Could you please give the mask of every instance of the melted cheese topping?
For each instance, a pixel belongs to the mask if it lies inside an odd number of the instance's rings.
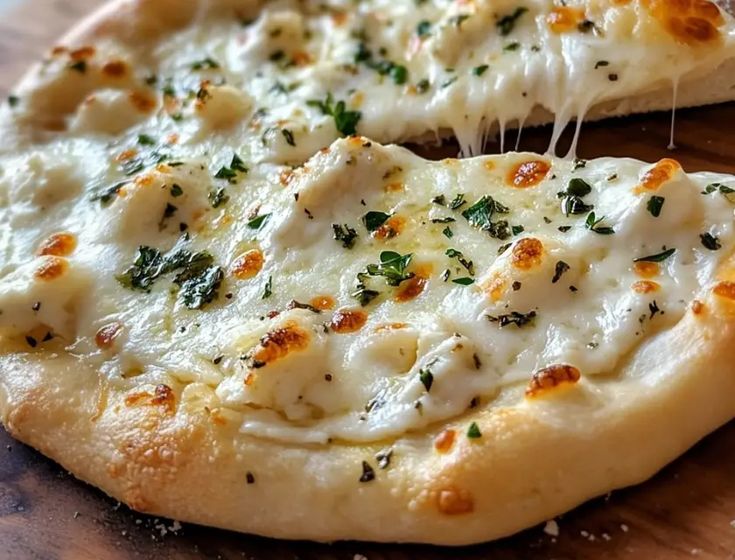
[[[66,140],[40,147],[28,154],[3,157],[3,267],[0,282],[0,333],[25,351],[65,350],[102,371],[112,385],[137,395],[140,387],[179,384],[208,389],[217,407],[239,411],[245,433],[288,441],[376,441],[461,415],[470,407],[490,404],[504,387],[525,386],[527,398],[537,398],[552,388],[611,373],[644,339],[676,323],[699,293],[710,288],[718,265],[735,247],[729,177],[685,174],[673,159],[650,165],[631,160],[604,159],[574,162],[521,153],[462,160],[426,161],[401,148],[354,137],[333,144],[296,169],[264,163],[233,170],[231,150],[217,155],[218,164],[199,156],[161,163],[110,189],[85,191],[91,174],[115,167],[94,144]],[[162,255],[211,253],[211,272],[199,275],[202,299],[195,301],[178,275],[201,269],[151,267],[132,288],[130,270],[141,244]],[[216,209],[210,195],[224,189]]]
[[[584,3],[425,2],[377,0],[358,4],[270,2],[257,13],[188,14],[194,3],[182,5],[182,19],[193,16],[190,25],[153,34],[145,24],[93,45],[55,50],[0,117],[6,146],[0,154],[0,328],[4,352],[67,352],[102,373],[112,386],[129,393],[130,407],[140,400],[174,405],[170,386],[184,387],[181,399],[241,419],[243,433],[289,441],[377,441],[453,418],[471,407],[490,404],[506,388],[525,387],[528,399],[611,372],[644,338],[675,323],[698,293],[708,288],[721,258],[733,250],[732,211],[729,187],[701,190],[724,177],[685,174],[673,159],[650,166],[630,160],[597,160],[586,165],[528,154],[429,163],[398,147],[384,147],[361,136],[332,142],[355,131],[391,141],[452,128],[467,152],[477,149],[487,126],[525,118],[539,104],[563,117],[597,102],[661,86],[675,66],[681,74],[715,68],[732,43],[730,19],[708,2],[646,2]]]
[[[247,13],[233,9],[190,14],[196,3],[182,10],[181,18],[191,17],[189,25],[173,31],[145,34],[144,29],[131,31],[127,42],[106,40],[97,45],[55,50],[40,70],[41,89],[21,92],[14,113],[19,122],[53,131],[66,128],[69,135],[116,134],[129,129],[153,129],[206,151],[221,133],[240,138],[244,156],[282,163],[302,162],[337,137],[357,132],[382,142],[392,142],[452,131],[466,154],[480,153],[485,135],[496,127],[521,126],[535,108],[544,108],[557,117],[559,129],[597,103],[629,97],[708,73],[735,53],[735,31],[731,17],[708,0],[571,1],[562,6],[546,0],[476,0],[461,2],[399,0],[339,1],[307,3],[284,0],[265,4],[259,12]]]

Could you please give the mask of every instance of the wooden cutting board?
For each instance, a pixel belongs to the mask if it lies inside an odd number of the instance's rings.
[[[75,479],[57,465],[0,431],[0,559],[116,560],[133,558],[180,559],[209,558],[262,560],[287,559],[401,560],[410,558],[458,560],[483,559],[519,560],[550,559],[626,559],[735,558],[735,421],[705,439],[646,483],[596,499],[557,519],[560,535],[553,537],[537,527],[495,543],[457,549],[416,546],[345,543],[329,545],[271,540],[174,522],[138,514]],[[628,156],[654,161],[662,157],[675,157],[690,171],[705,169],[735,173],[735,104],[677,112],[676,150],[667,150],[670,114],[656,114],[585,125],[579,155],[586,158],[603,155]],[[7,95],[25,67],[44,52],[57,36],[90,9],[102,3],[98,0],[0,0],[0,94]],[[524,132],[522,148],[544,152],[549,138],[548,128]],[[420,150],[427,156],[457,152],[454,145],[437,150]],[[487,151],[497,151],[498,145],[490,144]]]

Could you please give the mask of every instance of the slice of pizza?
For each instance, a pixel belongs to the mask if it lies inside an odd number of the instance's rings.
[[[297,168],[245,161],[231,147],[173,157],[124,179],[111,150],[70,139],[2,158],[3,269],[0,286],[0,409],[6,429],[136,510],[270,536],[323,540],[354,539],[461,544],[499,538],[561,513],[587,499],[645,479],[735,414],[735,372],[728,348],[735,344],[734,205],[735,177],[704,173],[686,174],[672,158],[652,165],[629,159],[565,160],[525,153],[431,162],[404,150],[357,136],[337,141]],[[138,159],[156,159],[154,142],[138,138]],[[109,182],[89,191],[101,169]]]
[[[240,0],[115,2],[73,34],[32,73],[13,96],[15,125],[3,132],[45,137],[63,130],[67,135],[116,134],[147,125],[182,142],[206,145],[210,136],[236,131],[248,153],[277,162],[301,163],[337,137],[357,132],[384,143],[456,135],[465,154],[478,153],[488,132],[554,121],[553,146],[570,119],[590,119],[735,99],[735,25],[731,16],[709,0],[608,0],[553,2],[549,0],[464,0],[459,2],[400,0],[244,3]]]

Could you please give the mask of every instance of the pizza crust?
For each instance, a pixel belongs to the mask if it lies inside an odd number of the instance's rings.
[[[360,483],[362,459],[383,449],[385,445],[370,445],[360,448],[340,445],[296,447],[240,435],[237,415],[197,412],[183,401],[179,388],[174,387],[173,405],[125,405],[126,395],[103,385],[97,372],[82,369],[70,358],[3,357],[0,364],[4,373],[0,401],[3,422],[13,436],[36,448],[79,477],[139,511],[224,528],[282,538],[327,541],[345,539],[461,545],[502,537],[564,512],[592,497],[647,479],[711,431],[728,421],[735,412],[735,369],[727,351],[735,341],[735,305],[730,301],[710,295],[697,316],[690,311],[678,325],[646,342],[615,375],[597,381],[586,378],[574,386],[545,398],[523,400],[521,386],[509,388],[495,401],[505,405],[472,413],[449,424],[459,428],[474,419],[484,435],[478,443],[459,436],[453,452],[442,456],[433,450],[433,440],[445,426],[403,438],[394,445],[391,464],[370,482]],[[254,476],[253,484],[246,484],[247,472]],[[313,504],[306,511],[294,504]]]
[[[505,389],[492,409],[472,412],[451,422],[459,431],[470,420],[476,421],[484,436],[478,443],[459,437],[452,454],[435,454],[433,441],[446,426],[407,436],[394,444],[391,464],[371,481],[360,483],[362,459],[384,450],[388,442],[358,447],[343,445],[297,447],[242,435],[238,412],[218,409],[211,390],[204,386],[172,387],[173,394],[156,395],[155,388],[142,389],[138,403],[125,402],[131,396],[107,385],[97,371],[83,367],[71,357],[37,354],[6,354],[0,358],[0,415],[11,435],[39,450],[79,477],[139,511],[223,528],[283,538],[328,541],[344,539],[460,545],[498,538],[553,517],[593,497],[644,480],[735,414],[735,369],[728,351],[735,342],[735,306],[711,295],[703,299],[706,312],[695,315],[689,311],[677,326],[652,338],[609,378],[587,379],[547,397],[525,401],[521,385]],[[730,60],[712,75],[681,82],[678,107],[717,102],[733,98],[735,61]],[[112,2],[73,31],[62,42],[81,43],[114,27],[127,28],[126,18],[145,7],[155,9],[153,0]],[[587,120],[670,108],[671,89],[663,88],[625,100],[606,102],[589,110]],[[538,108],[525,124],[538,125],[553,121],[553,116]],[[24,80],[21,88],[34,87],[34,70]],[[176,1],[176,9],[162,12],[189,15]],[[210,398],[215,408],[193,407]],[[313,504],[308,510],[293,504]]]

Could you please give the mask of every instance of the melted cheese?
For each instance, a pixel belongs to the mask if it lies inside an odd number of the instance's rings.
[[[570,2],[560,7],[547,0],[454,2],[401,0],[360,2],[301,3],[286,0],[267,3],[256,17],[220,10],[213,14],[203,12],[187,26],[169,33],[135,37],[127,45],[110,41],[74,50],[56,49],[40,71],[43,88],[19,92],[20,104],[14,111],[17,121],[51,130],[68,128],[71,135],[114,134],[127,129],[152,129],[178,134],[182,143],[202,145],[202,150],[217,146],[217,133],[236,134],[247,157],[283,163],[302,162],[352,126],[336,126],[336,119],[318,105],[331,94],[334,106],[343,100],[346,111],[360,112],[357,132],[382,142],[392,142],[452,131],[466,154],[480,153],[486,135],[498,125],[502,136],[507,126],[520,126],[536,107],[546,109],[556,117],[555,140],[572,118],[580,118],[595,104],[629,97],[712,71],[735,52],[735,31],[731,18],[710,1],[672,2],[662,0]]]
[[[631,160],[599,159],[585,164],[521,153],[461,160],[426,161],[405,150],[356,137],[339,141],[295,169],[263,162],[227,181],[213,176],[233,158],[230,150],[219,155],[217,163],[195,156],[141,171],[111,195],[105,206],[85,193],[70,197],[26,192],[29,176],[42,187],[66,168],[67,183],[96,185],[94,175],[113,172],[87,143],[59,140],[28,154],[4,157],[2,178],[4,259],[0,288],[0,330],[8,341],[45,331],[84,362],[99,368],[113,386],[132,391],[144,384],[203,384],[211,387],[216,406],[240,412],[244,433],[288,441],[372,441],[388,438],[463,414],[472,404],[492,402],[503,388],[528,385],[532,376],[568,363],[583,378],[608,374],[646,338],[676,323],[699,293],[710,287],[716,268],[735,245],[732,204],[721,191],[701,194],[708,183],[735,184],[730,177],[685,174],[673,159],[652,166]],[[225,275],[215,300],[193,311],[185,306],[171,272],[154,282],[149,293],[127,289],[116,278],[130,266],[141,243],[167,253],[173,246],[210,251]],[[392,285],[374,269],[385,250],[411,256],[405,278]],[[578,199],[590,208],[566,216],[568,189],[582,180],[592,190]],[[489,195],[498,204],[487,223],[477,203]],[[225,188],[230,200],[213,209],[206,193]],[[50,259],[61,259],[65,267],[46,278],[38,273]],[[359,283],[378,294],[363,306],[356,295]],[[676,251],[660,262],[633,262],[668,249]],[[335,239],[335,227],[357,233],[350,249],[343,235]],[[705,247],[700,236],[706,232],[717,238],[718,250]],[[652,195],[665,199],[656,218],[649,208]],[[371,211],[383,217],[367,231],[365,216]],[[179,223],[187,223],[190,240],[180,240]],[[167,204],[176,205],[176,213],[164,219]]]
[[[542,106],[557,115],[557,129],[595,103],[636,93],[672,80],[671,67],[681,74],[712,69],[728,54],[733,39],[729,17],[707,2],[677,3],[677,11],[662,11],[660,2],[592,2],[556,7],[549,2],[375,2],[314,4],[273,1],[246,22],[225,11],[199,13],[189,25],[156,34],[135,29],[127,45],[108,37],[92,47],[55,49],[0,121],[7,142],[0,155],[0,331],[5,351],[67,352],[100,371],[112,386],[139,396],[141,387],[184,385],[182,397],[241,420],[243,433],[289,441],[377,441],[458,416],[474,405],[491,403],[503,390],[533,383],[539,388],[607,374],[648,336],[675,323],[695,296],[709,287],[714,271],[733,246],[732,206],[722,192],[699,194],[708,182],[733,181],[719,176],[687,175],[670,159],[651,167],[632,160],[600,159],[577,169],[573,162],[528,154],[428,162],[400,148],[357,137],[333,141],[352,130],[391,142],[451,128],[467,153],[478,150],[492,124],[522,123],[534,107]],[[583,179],[592,191],[575,201],[564,194],[572,179]],[[633,261],[669,249],[677,250],[660,263]],[[657,218],[647,209],[653,195],[666,200]],[[566,215],[559,205],[575,204],[581,213]],[[144,271],[130,272],[136,257]]]

